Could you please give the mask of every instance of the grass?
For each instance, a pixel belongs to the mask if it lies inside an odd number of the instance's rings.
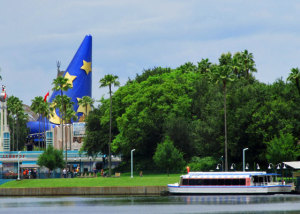
[[[170,176],[163,174],[151,174],[140,177],[136,175],[132,178],[130,177],[130,173],[125,173],[118,177],[107,177],[85,178],[69,178],[63,179],[65,178],[53,179],[26,179],[19,181],[14,181],[8,182],[0,186],[2,188],[23,188],[44,187],[88,187],[111,186],[167,186],[165,185],[178,182],[180,174],[170,174]]]

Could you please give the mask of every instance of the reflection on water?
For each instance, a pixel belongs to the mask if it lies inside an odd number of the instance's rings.
[[[0,211],[10,213],[41,213],[45,214],[63,211],[65,213],[86,213],[95,211],[111,213],[149,213],[153,214],[164,213],[247,213],[252,214],[256,213],[281,214],[293,214],[300,213],[300,195],[258,195],[210,196],[196,196],[166,196],[162,197],[128,196],[129,197],[121,196],[108,196],[68,197],[5,197],[0,199]]]

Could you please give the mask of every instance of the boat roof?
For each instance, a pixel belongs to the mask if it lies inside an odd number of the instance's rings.
[[[188,174],[180,176],[183,178],[248,178],[254,176],[261,176],[272,175],[276,175],[278,174],[271,173],[267,173],[264,171],[257,171],[247,172],[238,171],[234,172],[189,172]]]

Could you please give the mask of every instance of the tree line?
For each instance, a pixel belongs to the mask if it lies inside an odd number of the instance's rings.
[[[151,69],[144,70],[142,74],[137,74],[134,79],[129,79],[124,86],[120,87],[112,94],[109,99],[101,98],[100,105],[93,110],[86,119],[87,125],[87,131],[83,149],[90,155],[95,155],[99,152],[109,154],[111,148],[112,154],[122,154],[124,168],[128,165],[131,149],[135,149],[135,166],[137,170],[163,168],[167,170],[181,169],[187,165],[193,166],[192,170],[207,170],[224,160],[226,170],[233,162],[237,168],[241,168],[242,150],[247,147],[247,161],[251,167],[258,163],[265,168],[269,163],[278,164],[279,162],[299,159],[300,111],[300,92],[299,82],[300,74],[298,68],[292,68],[289,77],[286,81],[279,79],[271,84],[266,84],[255,79],[253,73],[257,72],[253,55],[246,50],[235,54],[227,53],[220,56],[218,63],[212,63],[207,59],[203,59],[195,65],[189,62],[174,69],[158,67]],[[175,157],[169,153],[176,153]],[[100,81],[100,87],[104,85]]]

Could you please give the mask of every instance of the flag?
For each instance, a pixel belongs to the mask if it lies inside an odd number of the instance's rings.
[[[49,95],[49,90],[46,95],[44,97],[44,102],[47,102],[47,98]]]

